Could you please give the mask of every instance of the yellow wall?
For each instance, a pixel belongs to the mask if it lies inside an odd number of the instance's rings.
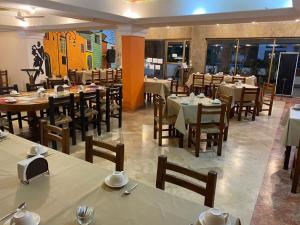
[[[50,57],[51,68],[52,76],[60,75],[63,77],[67,75],[67,65],[62,65],[62,56],[64,56],[60,51],[60,36],[65,36],[64,32],[49,32],[48,38],[44,38],[44,47],[45,53],[48,53]],[[84,50],[81,54],[81,44],[83,44],[85,49],[85,39],[79,35],[75,31],[76,35],[76,44],[74,47],[73,44],[74,34],[68,35],[67,39],[68,51],[68,57],[69,61],[68,65],[69,69],[76,69],[80,70],[82,69],[86,69],[86,54]],[[71,37],[71,39],[68,38]]]

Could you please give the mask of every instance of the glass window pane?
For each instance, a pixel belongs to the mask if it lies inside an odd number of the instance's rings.
[[[189,64],[190,66],[190,41],[186,41],[185,50],[185,58],[184,62],[186,62],[188,66]]]
[[[223,72],[227,74],[235,73],[234,72],[235,63],[235,59],[237,44],[237,40],[233,39],[234,40],[208,40],[207,54],[206,65],[206,72],[212,73]]]
[[[273,43],[273,39],[240,39],[239,46],[237,61],[237,74],[254,75],[259,76],[262,81],[266,80],[270,66],[272,50]]]
[[[184,43],[182,42],[168,42],[167,58],[168,62],[173,62],[177,63],[178,62],[182,62],[183,56],[183,51]]]

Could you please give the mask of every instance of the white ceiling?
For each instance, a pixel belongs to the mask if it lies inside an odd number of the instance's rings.
[[[275,21],[294,20],[300,17],[300,0],[211,0],[207,1],[191,0],[153,0],[139,1],[132,3],[128,0],[0,0],[0,8],[6,8],[10,11],[0,11],[0,30],[18,30],[22,29],[40,31],[67,29],[108,28],[115,28],[126,25],[132,25],[135,29],[156,26],[174,26],[183,25],[206,24],[239,23],[255,21]],[[24,15],[41,15],[46,17],[37,19],[27,19],[25,24],[14,17],[20,9]],[[35,12],[31,13],[31,8],[35,8]]]

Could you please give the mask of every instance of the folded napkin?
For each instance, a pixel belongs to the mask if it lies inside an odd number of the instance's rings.
[[[221,101],[219,99],[215,99],[210,102],[213,104],[221,104]]]

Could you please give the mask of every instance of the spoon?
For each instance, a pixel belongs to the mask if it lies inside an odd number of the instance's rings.
[[[0,222],[7,219],[17,212],[19,210],[21,210],[25,208],[26,207],[26,203],[24,202],[18,206],[16,210],[8,214],[0,219]]]
[[[124,194],[127,195],[131,194],[131,193],[138,185],[138,183],[137,183],[129,189],[124,191]]]

